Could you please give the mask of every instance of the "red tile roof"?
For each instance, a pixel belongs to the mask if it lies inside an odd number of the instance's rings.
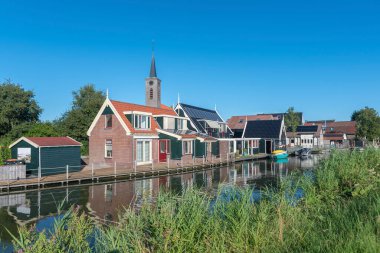
[[[163,115],[178,116],[172,108],[165,105],[161,104],[161,108],[152,107],[141,105],[111,100],[112,105],[113,105],[124,122],[132,133],[151,134],[156,134],[155,130],[160,128],[156,121],[152,119],[151,120],[151,129],[147,130],[136,130],[131,123],[124,114],[125,111],[137,111],[141,112],[150,113],[153,115]]]
[[[246,120],[250,121],[257,120],[274,120],[275,118],[271,115],[244,115],[240,116],[232,116],[229,120],[228,118],[227,123],[230,129],[244,129],[246,121]]]
[[[339,122],[327,122],[326,129],[326,133],[342,133],[354,135],[356,134],[356,122],[354,121],[341,121]]]
[[[52,146],[81,146],[81,143],[76,141],[73,139],[69,137],[24,137],[27,139],[41,147]]]

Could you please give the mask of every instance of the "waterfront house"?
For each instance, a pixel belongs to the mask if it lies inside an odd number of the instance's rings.
[[[296,131],[295,133],[292,132],[290,128],[288,128],[287,135],[287,145],[292,146],[290,147],[296,146],[300,146],[306,148],[320,147],[323,146],[323,132],[322,125],[318,124],[316,125],[303,125],[297,126]]]
[[[342,146],[355,146],[356,130],[356,121],[346,121],[324,120],[319,121],[308,121],[304,124],[308,126],[313,125],[320,125],[322,129],[323,133],[323,145]]]
[[[233,137],[234,141],[233,148],[235,153],[245,156],[246,155],[251,155],[255,154],[259,152],[259,142],[260,138],[251,138],[243,137],[243,133],[245,128],[248,121],[261,120],[274,120],[275,118],[271,115],[242,115],[238,116],[233,116],[229,119],[227,121],[229,127],[234,133]]]
[[[221,156],[224,158],[230,154],[231,148],[230,139],[233,135],[233,133],[226,123],[219,114],[216,109],[214,110],[199,107],[178,102],[175,108],[176,113],[180,116],[188,119],[188,129],[194,131],[198,134],[202,136],[208,136],[203,143],[199,140],[196,141],[195,146],[198,151],[195,155],[197,157],[206,156],[208,161],[213,157],[217,158]]]
[[[284,118],[279,120],[257,120],[247,121],[241,137],[241,138],[246,139],[254,139],[257,141],[253,141],[254,146],[249,146],[253,153],[265,153],[270,154],[274,150],[279,149],[284,147],[286,143],[286,131],[284,123]],[[247,148],[246,146],[243,146],[243,150]]]
[[[325,144],[329,145],[340,146],[354,146],[355,144],[356,132],[356,122],[354,121],[335,121],[333,122],[328,122],[325,126]]]
[[[73,172],[81,170],[81,160],[80,149],[82,144],[78,142],[70,137],[22,137],[10,145],[11,153],[13,159],[22,160],[25,162],[27,175],[44,176],[65,173],[68,165],[69,172]]]
[[[90,127],[87,133],[89,137],[89,162],[91,166],[102,168],[114,166],[132,168],[145,165],[152,166],[155,164],[165,163],[178,165],[195,162],[196,157],[201,158],[215,156],[219,154],[219,145],[213,144],[211,148],[211,143],[216,143],[217,139],[201,131],[199,131],[192,126],[189,118],[183,115],[178,115],[174,109],[161,103],[161,81],[157,76],[154,55],[152,59],[149,77],[145,81],[145,105],[141,105],[119,101],[111,100],[107,97]]]

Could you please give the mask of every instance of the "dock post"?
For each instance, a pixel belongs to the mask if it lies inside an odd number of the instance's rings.
[[[68,177],[69,170],[69,165],[66,165],[66,181],[68,181],[68,180],[69,175]]]
[[[192,161],[192,164],[194,168],[195,162],[195,156],[194,154]]]
[[[152,172],[154,169],[154,158],[152,161]]]
[[[167,167],[169,170],[170,166],[170,157],[168,158],[167,156]]]
[[[117,171],[116,162],[114,162],[114,176],[116,179]]]
[[[202,156],[203,166],[205,165],[205,156],[204,155]]]
[[[183,168],[183,157],[181,157],[181,168]]]
[[[229,154],[227,152],[227,161],[226,159],[227,162],[227,166],[229,163]]]
[[[94,171],[94,165],[92,162],[91,171],[92,179],[93,181]]]

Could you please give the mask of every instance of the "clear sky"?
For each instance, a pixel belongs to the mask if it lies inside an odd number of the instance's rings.
[[[333,118],[346,121],[355,109],[367,106],[380,110],[380,0],[320,0],[316,1],[294,0],[230,1],[218,0],[168,1],[164,0],[74,1],[36,1],[0,0],[0,78],[4,80],[8,78],[35,92],[36,98],[43,109],[42,120],[53,120],[69,109],[72,99],[71,92],[88,83],[94,83],[98,89],[109,90],[111,99],[144,104],[144,80],[148,76],[151,54],[151,40],[155,39],[155,52],[158,76],[162,81],[163,103],[169,105],[176,104],[178,92],[182,102],[209,108],[216,106],[225,119],[232,115],[272,112],[284,112],[290,105],[303,112],[306,120]]]

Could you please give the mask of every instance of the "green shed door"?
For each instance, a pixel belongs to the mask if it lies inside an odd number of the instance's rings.
[[[212,145],[212,155],[218,156],[220,154],[220,150],[219,145],[220,144],[218,140],[217,142],[213,142]]]
[[[259,152],[262,153],[266,153],[266,144],[264,139],[260,139],[259,144]]]
[[[200,140],[195,140],[195,156],[198,157],[202,157],[203,155],[206,156],[206,154],[205,143],[203,142],[198,141]]]

